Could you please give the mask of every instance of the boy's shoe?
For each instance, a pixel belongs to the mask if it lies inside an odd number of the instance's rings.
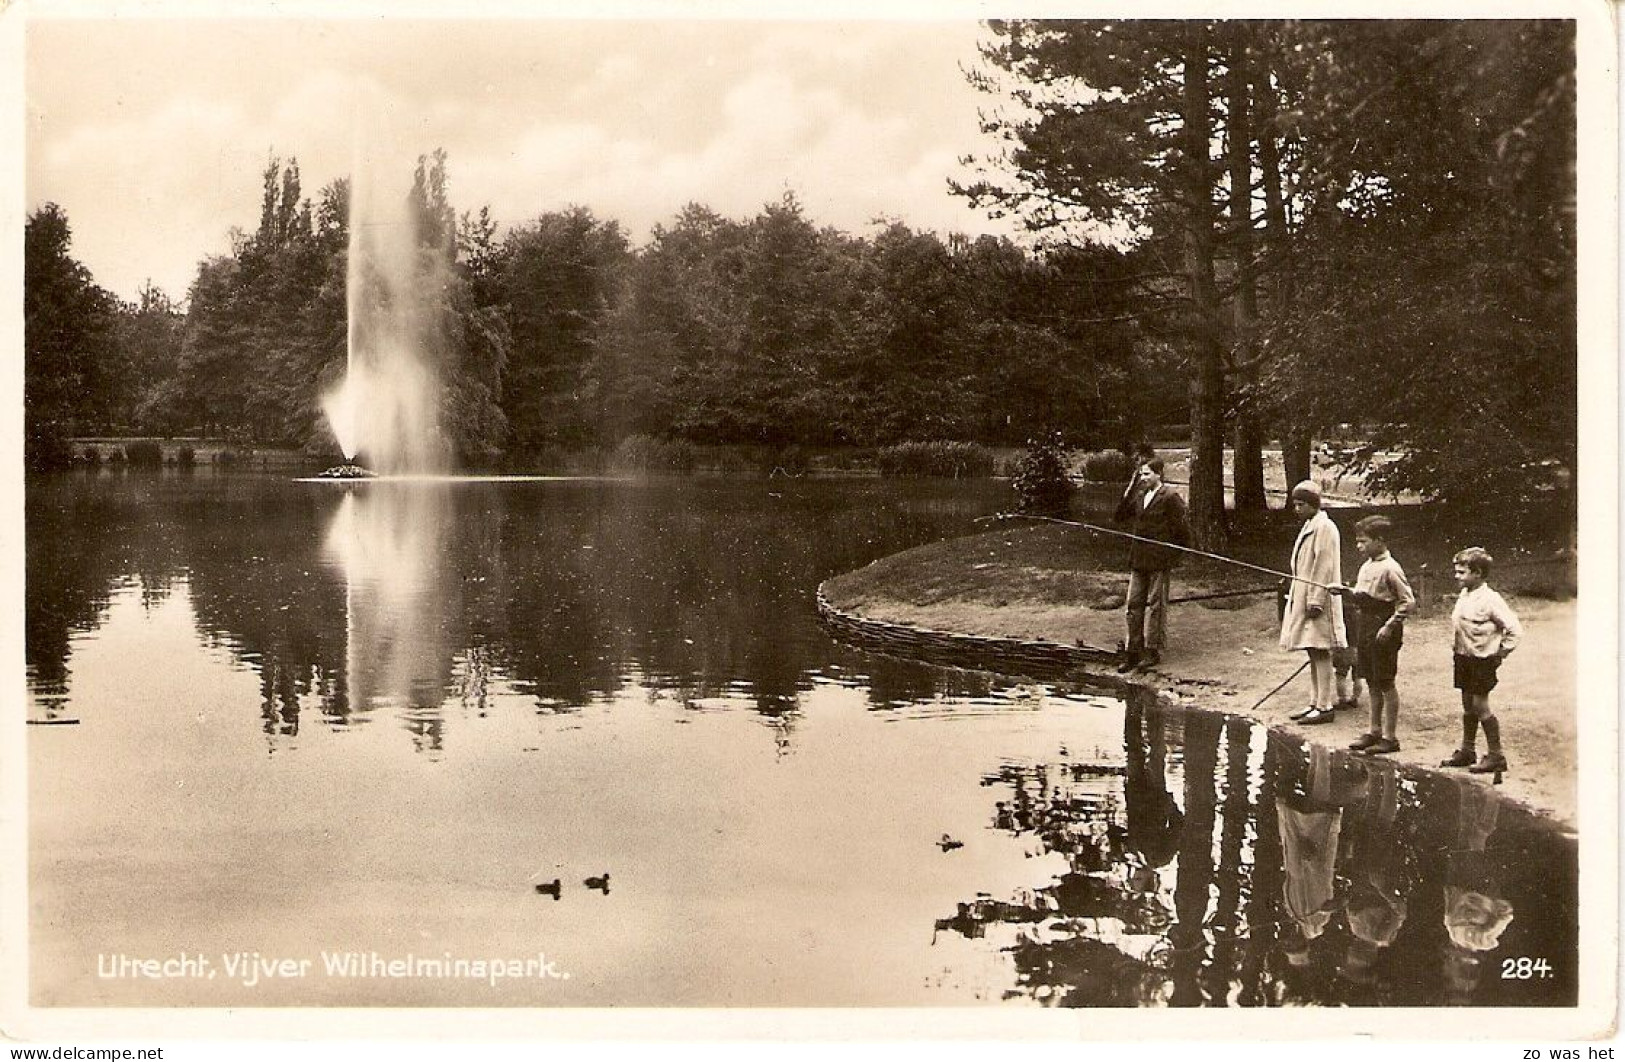
[[[1382,738],[1363,749],[1364,754],[1373,755],[1389,754],[1400,750],[1400,745],[1397,740]]]
[[[1500,753],[1486,753],[1476,764],[1468,768],[1470,773],[1479,774],[1497,772],[1504,772],[1509,768],[1506,758]]]
[[[1145,652],[1139,661],[1137,666],[1137,670],[1148,671],[1156,667],[1161,661],[1160,653],[1153,649]]]
[[[1348,745],[1349,750],[1359,751],[1367,749],[1376,744],[1382,740],[1381,735],[1371,732],[1367,732]]]
[[[1359,707],[1357,700],[1349,699],[1351,700],[1337,700],[1333,706],[1334,710],[1347,710],[1352,711]]]
[[[1127,673],[1134,670],[1139,664],[1140,656],[1138,652],[1130,650],[1123,653],[1122,658],[1115,670],[1119,673]]]
[[[1475,765],[1475,757],[1472,751],[1465,749],[1457,749],[1449,759],[1441,761],[1440,766],[1457,768],[1462,767],[1471,767]]]

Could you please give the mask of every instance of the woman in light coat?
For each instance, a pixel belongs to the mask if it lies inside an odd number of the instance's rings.
[[[1341,585],[1341,543],[1338,529],[1321,509],[1321,491],[1316,483],[1306,480],[1294,487],[1291,493],[1292,508],[1305,521],[1294,543],[1290,568],[1292,575],[1281,623],[1280,644],[1284,650],[1307,650],[1312,681],[1311,705],[1291,717],[1307,725],[1331,722],[1334,717],[1335,692],[1331,650],[1348,646],[1340,597],[1330,594],[1327,587]]]

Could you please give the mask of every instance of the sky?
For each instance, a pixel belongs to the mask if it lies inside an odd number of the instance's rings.
[[[992,220],[946,189],[949,175],[969,175],[957,159],[994,146],[978,127],[978,110],[995,102],[968,85],[961,68],[975,65],[983,29],[969,17],[953,21],[415,20],[375,17],[333,19],[30,19],[25,30],[25,189],[29,211],[51,201],[64,208],[73,231],[72,251],[102,286],[131,299],[148,279],[174,297],[184,297],[202,258],[229,251],[231,229],[257,225],[263,168],[272,156],[298,159],[306,196],[364,164],[382,188],[394,180],[405,194],[416,155],[445,148],[452,203],[460,211],[488,206],[502,227],[575,204],[620,222],[636,243],[691,201],[743,219],[791,189],[814,222],[863,234],[879,216],[940,232],[1015,234],[1011,222]]]

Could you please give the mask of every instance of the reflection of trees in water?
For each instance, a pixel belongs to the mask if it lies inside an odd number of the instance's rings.
[[[1227,766],[1221,781],[1219,867],[1234,868],[1234,873],[1218,875],[1215,918],[1212,925],[1212,960],[1206,967],[1209,977],[1204,982],[1204,994],[1211,1005],[1226,1005],[1240,999],[1231,1000],[1231,985],[1221,974],[1237,967],[1246,935],[1243,907],[1253,884],[1253,861],[1257,851],[1256,838],[1250,837],[1252,819],[1250,793],[1253,728],[1244,719],[1226,719],[1222,735],[1224,746],[1221,758]]]
[[[67,695],[68,633],[98,627],[116,587],[137,576],[148,599],[157,600],[174,578],[187,578],[200,637],[257,671],[261,687],[260,724],[273,741],[297,735],[313,709],[332,727],[364,720],[371,700],[400,711],[426,750],[446,739],[438,714],[460,705],[463,661],[476,648],[507,688],[535,696],[537,711],[565,710],[614,694],[630,680],[702,696],[747,697],[787,748],[800,698],[829,659],[830,643],[814,620],[809,598],[819,579],[962,526],[982,508],[969,488],[909,484],[705,480],[408,488],[372,484],[354,488],[352,506],[374,516],[416,494],[438,494],[443,504],[433,522],[403,511],[369,529],[369,553],[406,558],[428,572],[415,605],[385,607],[369,589],[347,595],[345,570],[323,548],[344,493],[330,484],[300,484],[264,478],[202,475],[192,478],[62,476],[29,484],[27,647],[31,690],[42,703]],[[876,660],[869,670],[880,700],[919,701],[965,682],[925,668]]]
[[[1054,764],[1005,764],[984,779],[985,786],[1009,789],[1008,798],[995,802],[994,829],[1038,838],[1045,852],[1064,856],[1067,868],[1051,885],[1018,894],[1011,902],[985,897],[960,905],[955,917],[937,922],[938,929],[981,937],[991,924],[1019,926],[1006,948],[1016,964],[1019,987],[1014,994],[1059,1006],[1125,1005],[1155,1001],[1166,985],[1167,950],[1162,944],[1171,914],[1160,889],[1157,867],[1173,857],[1169,837],[1181,817],[1163,781],[1145,777],[1148,762],[1161,763],[1165,749],[1158,733],[1148,749],[1138,741],[1141,718],[1131,711],[1127,775],[1086,762]]]
[[[447,717],[490,710],[493,678],[536,696],[536,712],[562,711],[618,690],[633,670],[684,700],[749,696],[782,752],[792,741],[799,695],[831,655],[807,600],[817,579],[955,525],[964,509],[922,516],[838,484],[772,485],[784,495],[769,508],[749,494],[766,483],[648,485],[566,484],[531,491],[463,485],[446,492],[438,530],[426,537],[421,515],[399,515],[422,575],[419,598],[368,618],[359,659],[396,677],[353,686],[345,571],[324,561],[323,542],[342,497],[332,487],[254,479],[60,478],[29,486],[26,631],[30,689],[46,708],[67,692],[69,635],[101,624],[115,587],[138,585],[149,604],[186,577],[201,638],[227,648],[260,677],[260,725],[273,741],[297,735],[313,707],[331,727],[362,719],[370,690],[387,688],[417,747],[433,752],[448,741]],[[1368,1003],[1522,1005],[1572,1002],[1575,994],[1575,846],[1538,829],[1473,779],[1391,778],[1392,767],[1337,752],[1317,768],[1301,742],[1247,723],[1159,710],[1135,700],[1126,714],[1123,777],[1084,757],[1002,769],[985,782],[1005,790],[992,811],[995,829],[1029,837],[1067,863],[1057,881],[1011,898],[980,897],[938,926],[949,933],[1000,925],[1020,933],[1011,950],[1025,996],[1072,1005],[1167,1001],[1250,1005]],[[876,704],[998,693],[1002,680],[864,660]],[[1307,821],[1327,826],[1320,853],[1332,856],[1329,888],[1321,865],[1288,858]],[[1501,956],[1546,956],[1552,974],[1524,982],[1499,977]],[[1311,868],[1317,882],[1313,940],[1285,907],[1290,891],[1304,898]]]
[[[995,685],[990,676],[972,672],[944,673],[923,667],[881,665],[866,673],[869,703],[876,709],[889,708],[926,702],[945,690],[945,683],[953,683],[952,693],[963,697],[986,697]]]
[[[1290,755],[1290,749],[1266,735],[1252,735],[1260,740],[1249,740],[1249,749],[1263,744],[1262,767],[1257,776],[1257,812],[1249,816],[1253,839],[1251,849],[1250,887],[1244,890],[1241,906],[1241,930],[1246,936],[1240,945],[1237,1002],[1241,1007],[1280,1004],[1268,971],[1274,952],[1276,914],[1284,879],[1284,866],[1277,817],[1267,812],[1275,807],[1280,762],[1284,754]]]
[[[114,590],[134,585],[149,609],[167,598],[179,568],[180,545],[173,538],[165,511],[176,502],[166,480],[154,472],[109,472],[30,478],[25,490],[25,660],[30,690],[48,717],[55,717],[68,694],[70,639],[73,634],[93,631],[104,621]]]
[[[1204,1001],[1196,978],[1208,953],[1207,923],[1211,889],[1214,883],[1213,832],[1215,821],[1215,789],[1220,717],[1199,713],[1186,719],[1184,729],[1184,823],[1180,836],[1174,897],[1175,921],[1167,937],[1174,950],[1171,965],[1173,991],[1170,1001],[1175,1006],[1192,1006]]]
[[[797,503],[798,492],[762,483],[696,483],[674,492],[670,484],[650,483],[645,489],[612,491],[603,502],[603,522],[592,529],[595,548],[587,559],[613,638],[656,679],[680,684],[696,677],[738,683],[766,717],[783,717],[811,685],[806,652],[794,651],[793,638],[802,633],[788,618],[806,616],[818,556],[827,548],[829,514]]]
[[[1121,783],[1084,763],[1006,765],[983,782],[1010,791],[994,803],[993,828],[1038,839],[1043,853],[1064,855],[1068,868],[1048,884],[1004,899],[984,895],[961,905],[936,929],[994,941],[1013,958],[1019,995],[1051,1005],[1338,1005],[1565,1004],[1574,999],[1575,903],[1573,847],[1474,780],[1402,775],[1387,761],[1326,750],[1248,722],[1201,713],[1184,713],[1181,735],[1156,707],[1131,704],[1125,714],[1125,772]],[[1515,954],[1555,956],[1566,977],[1513,983],[1500,978],[1499,958]],[[1169,737],[1181,742],[1183,807],[1174,800],[1166,770]]]
[[[984,786],[1002,782],[1012,789],[1012,800],[1006,809],[1008,817],[996,813],[995,823],[1008,822],[1013,833],[1032,833],[1042,841],[1046,850],[1067,856],[1069,864],[1081,872],[1100,872],[1113,867],[1120,858],[1123,831],[1117,821],[1116,781],[1112,771],[1073,771],[1070,765],[1022,765],[1002,763],[996,773],[983,779]]]
[[[351,709],[346,695],[344,590],[323,563],[321,551],[323,519],[335,498],[287,488],[270,494],[254,485],[226,481],[196,501],[196,510],[184,512],[164,531],[179,538],[196,626],[205,642],[228,648],[237,659],[256,670],[260,678],[262,727],[271,741],[299,734],[302,710],[313,705],[334,721],[344,721]]]
[[[644,683],[700,696],[743,696],[786,737],[802,696],[828,658],[829,641],[812,619],[811,594],[819,579],[842,569],[857,537],[873,539],[874,556],[898,545],[898,525],[910,525],[907,542],[971,516],[964,499],[925,520],[911,514],[911,500],[874,503],[849,484],[694,479],[678,482],[553,485],[545,492],[498,491],[507,594],[503,627],[491,637],[505,647],[504,667],[523,688],[572,704],[616,691],[634,665]],[[941,679],[925,668],[879,663],[870,674],[876,699],[921,700],[938,691]]]
[[[465,712],[471,712],[476,718],[485,718],[488,714],[488,703],[491,668],[489,655],[484,645],[476,645],[467,649],[456,663],[454,670],[457,692]]]

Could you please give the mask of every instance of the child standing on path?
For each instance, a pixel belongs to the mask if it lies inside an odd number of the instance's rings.
[[[1386,546],[1392,523],[1382,516],[1368,516],[1355,523],[1357,549],[1365,558],[1353,588],[1338,586],[1332,592],[1351,595],[1355,608],[1354,639],[1356,651],[1353,674],[1367,683],[1370,700],[1370,728],[1348,747],[1369,754],[1385,754],[1399,751],[1397,720],[1400,706],[1396,687],[1398,654],[1403,642],[1403,621],[1414,611],[1415,597],[1403,570]]]
[[[1489,703],[1489,693],[1497,683],[1497,671],[1502,661],[1515,649],[1523,632],[1515,614],[1500,595],[1485,583],[1494,560],[1486,550],[1475,546],[1458,552],[1453,559],[1453,571],[1460,590],[1452,615],[1454,635],[1454,686],[1461,690],[1463,710],[1463,739],[1461,748],[1440,766],[1466,767],[1473,773],[1492,773],[1508,769],[1501,745],[1499,723]],[[1489,747],[1484,757],[1474,763],[1476,732],[1482,726]]]
[[[1317,483],[1306,479],[1291,490],[1290,500],[1295,513],[1304,521],[1293,546],[1290,564],[1291,576],[1281,622],[1280,645],[1283,650],[1306,650],[1313,684],[1310,706],[1290,716],[1293,720],[1306,725],[1330,723],[1335,719],[1332,651],[1348,646],[1341,599],[1328,593],[1330,587],[1342,584],[1340,535],[1335,525],[1321,509],[1322,493]]]

